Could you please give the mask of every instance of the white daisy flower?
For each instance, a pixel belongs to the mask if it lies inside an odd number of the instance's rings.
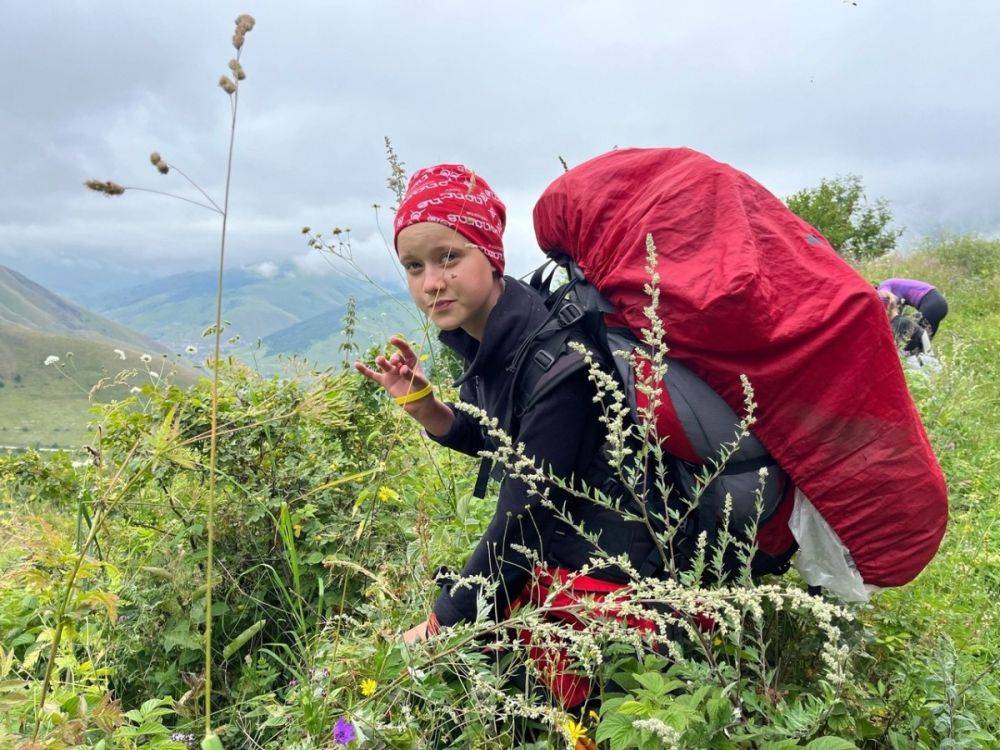
[[[149,354],[145,353],[141,355],[140,359],[143,363],[147,363],[151,362],[152,358]]]
[[[160,375],[156,372],[154,371],[150,371],[149,374],[153,379],[159,379]]]
[[[137,387],[132,387],[130,390],[130,394],[135,395],[140,394],[141,392],[141,388]]]
[[[44,361],[44,365],[49,366],[57,363],[60,361],[60,357],[53,355],[49,355]]]
[[[188,345],[185,350],[188,354],[193,354],[197,353],[197,347],[193,345]]]

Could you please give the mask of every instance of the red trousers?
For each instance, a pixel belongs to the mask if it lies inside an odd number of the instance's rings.
[[[544,614],[545,619],[570,623],[575,630],[583,630],[585,625],[572,611],[584,598],[599,602],[608,602],[609,606],[597,609],[595,615],[626,621],[629,627],[645,634],[655,633],[655,624],[650,620],[633,616],[622,617],[616,614],[613,593],[628,586],[587,576],[578,576],[555,596]],[[572,708],[582,704],[591,692],[591,682],[587,677],[572,673],[567,649],[555,649],[549,644],[543,647],[533,644],[531,630],[525,629],[519,632],[519,638],[527,647],[529,656],[537,665],[541,674],[545,676],[550,690],[564,708]],[[533,578],[511,604],[511,611],[526,604],[540,606],[546,600],[554,580],[561,589],[574,573],[561,568],[552,568],[547,574],[537,567]]]

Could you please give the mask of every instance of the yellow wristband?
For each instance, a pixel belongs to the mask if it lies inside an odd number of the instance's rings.
[[[431,384],[428,385],[417,391],[406,394],[402,396],[394,397],[395,402],[400,405],[404,405],[422,399],[431,394],[433,389]]]

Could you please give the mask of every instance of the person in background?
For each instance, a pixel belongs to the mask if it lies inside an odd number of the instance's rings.
[[[900,305],[907,304],[913,306],[924,319],[930,338],[935,335],[941,322],[948,314],[948,305],[946,299],[933,285],[919,280],[903,278],[890,278],[878,284],[877,291],[887,306],[890,318],[895,318]]]

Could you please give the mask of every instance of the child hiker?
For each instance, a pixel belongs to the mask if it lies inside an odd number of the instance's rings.
[[[394,219],[395,245],[414,302],[440,330],[439,340],[463,357],[466,368],[459,380],[461,400],[481,407],[493,418],[510,397],[510,366],[519,347],[549,315],[541,297],[528,286],[503,274],[505,206],[482,178],[460,165],[443,164],[415,172]],[[502,481],[494,517],[459,575],[480,576],[498,584],[490,619],[502,619],[513,603],[528,600],[533,565],[521,549],[532,550],[558,574],[579,570],[595,552],[594,547],[540,502],[523,481],[509,477]],[[584,367],[552,392],[540,396],[512,427],[512,437],[537,464],[564,478],[583,475],[597,457],[605,439],[594,388]],[[389,340],[398,352],[376,358],[374,368],[357,361],[355,369],[383,387],[439,444],[474,456],[487,446],[478,420],[436,397],[415,353],[405,341],[395,336]],[[628,554],[630,559],[645,560],[653,544],[641,522],[626,522],[618,513],[552,488],[551,499],[589,531],[601,531],[601,549],[611,555]],[[476,620],[478,586],[453,587],[445,583],[427,619],[403,634],[407,644],[424,638],[441,627]],[[581,577],[576,584],[594,583],[587,591],[606,592],[620,587],[628,579],[613,570],[601,570],[599,578]],[[579,691],[561,696],[565,705],[575,705],[587,697]]]
[[[933,285],[919,280],[902,278],[892,278],[881,282],[876,287],[880,297],[888,308],[890,318],[896,317],[902,304],[908,304],[916,308],[925,322],[931,338],[936,334],[940,323],[948,314],[948,305],[946,299]]]

